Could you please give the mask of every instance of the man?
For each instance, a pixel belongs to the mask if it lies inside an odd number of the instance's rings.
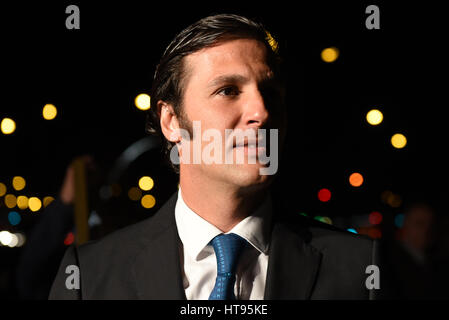
[[[236,15],[217,15],[202,19],[178,34],[165,51],[155,74],[151,96],[156,103],[149,113],[149,132],[161,133],[166,142],[166,152],[179,171],[180,189],[152,218],[118,231],[96,242],[68,249],[52,288],[50,299],[363,299],[374,298],[379,291],[378,274],[366,274],[367,266],[378,266],[376,242],[285,211],[280,204],[271,199],[269,187],[274,178],[278,161],[276,157],[285,137],[286,119],[280,62],[274,40],[260,24]],[[67,289],[66,267],[76,265],[80,273],[80,289]]]

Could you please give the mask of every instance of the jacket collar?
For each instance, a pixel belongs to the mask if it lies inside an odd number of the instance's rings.
[[[182,282],[182,274],[179,251],[179,239],[175,222],[174,213],[177,197],[177,192],[159,209],[155,216],[147,220],[148,225],[147,232],[140,240],[141,249],[135,260],[133,268],[138,297],[145,300],[186,300]]]

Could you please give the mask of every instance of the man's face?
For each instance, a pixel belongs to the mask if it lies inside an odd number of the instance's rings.
[[[183,109],[184,119],[180,119],[181,126],[187,121],[191,128],[194,121],[199,121],[201,128],[201,136],[197,135],[191,141],[183,140],[181,144],[181,155],[188,148],[191,156],[200,149],[203,157],[200,164],[181,164],[181,175],[183,170],[190,170],[190,174],[197,175],[226,184],[234,185],[243,188],[265,187],[272,179],[273,175],[261,175],[259,169],[271,165],[261,163],[258,155],[268,153],[273,150],[238,145],[237,140],[231,135],[226,136],[226,129],[231,129],[236,133],[240,129],[247,133],[253,131],[257,139],[257,129],[265,128],[269,137],[269,129],[279,129],[279,149],[283,138],[284,130],[282,123],[283,115],[279,82],[275,78],[266,61],[266,47],[258,41],[249,39],[239,39],[224,42],[212,47],[204,49],[189,55],[185,59],[185,68],[187,76],[185,82],[183,102]],[[217,149],[211,151],[210,142],[218,142],[213,138],[208,141],[201,140],[201,149],[195,148],[194,143],[199,143],[204,133],[212,129],[220,133],[222,138],[220,144],[222,151],[220,163],[204,163],[204,155],[216,156]],[[243,164],[238,162],[236,156],[239,152],[244,158]],[[224,158],[231,153],[233,154],[231,163]],[[266,141],[267,149],[274,144]]]

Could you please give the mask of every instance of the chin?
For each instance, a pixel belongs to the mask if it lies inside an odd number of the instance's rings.
[[[259,170],[263,166],[255,164],[253,165],[237,165],[228,172],[227,177],[231,182],[241,187],[246,188],[266,188],[273,180],[274,176],[262,175],[260,174]]]

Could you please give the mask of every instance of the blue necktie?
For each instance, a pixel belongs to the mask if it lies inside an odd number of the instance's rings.
[[[235,298],[234,292],[235,276],[235,272],[239,256],[247,242],[246,240],[235,234],[231,233],[232,234],[221,234],[212,239],[211,243],[215,251],[217,262],[217,276],[215,286],[210,295],[209,300],[234,300]]]

